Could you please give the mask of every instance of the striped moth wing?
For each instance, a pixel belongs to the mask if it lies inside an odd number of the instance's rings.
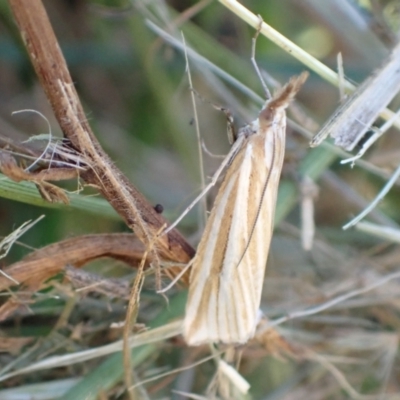
[[[254,336],[257,323],[265,269],[271,240],[277,193],[284,156],[285,146],[286,116],[285,110],[307,78],[308,73],[303,72],[300,76],[294,77],[271,99],[266,102],[257,119],[239,131],[238,137],[244,136],[242,145],[231,161],[218,193],[192,265],[187,305],[183,329],[184,338],[189,345],[198,345],[206,343],[219,342],[230,344],[244,343]]]

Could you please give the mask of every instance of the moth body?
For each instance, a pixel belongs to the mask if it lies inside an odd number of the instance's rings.
[[[219,342],[230,344],[245,343],[254,336],[259,317],[259,311],[264,275],[272,233],[276,199],[280,175],[284,158],[286,122],[285,110],[309,74],[304,73],[294,78],[270,100],[266,102],[257,119],[239,131],[238,137],[244,136],[242,144],[231,161],[218,193],[195,257],[191,272],[189,291],[183,330],[185,339],[189,345],[199,345],[204,343]]]

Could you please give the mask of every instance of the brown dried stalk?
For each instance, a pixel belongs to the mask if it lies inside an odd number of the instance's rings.
[[[65,61],[60,49],[44,8],[40,0],[8,0],[15,18],[32,63],[63,132],[66,138],[70,139],[70,144],[81,157],[84,164],[90,166],[87,170],[80,173],[81,178],[88,184],[96,186],[143,243],[147,246],[155,235],[166,222],[162,215],[158,214],[147,200],[127,179],[119,169],[115,167],[94,136],[88,123],[71,78]],[[182,262],[186,262],[194,255],[194,250],[175,229],[165,235],[160,237],[156,244],[156,254],[160,259]]]
[[[65,265],[71,264],[76,267],[80,267],[93,260],[103,257],[110,257],[121,260],[130,265],[136,266],[142,260],[145,247],[133,234],[120,234],[88,235],[82,236],[60,242],[47,246],[28,255],[24,259],[9,266],[5,271],[11,277],[19,282],[23,282],[25,288],[24,295],[17,293],[17,297],[10,300],[0,307],[0,320],[7,318],[15,309],[19,307],[22,301],[29,301],[30,297],[29,292],[34,292],[39,289],[43,281],[63,271]],[[4,276],[0,275],[0,290],[4,290],[15,284],[12,281]],[[149,255],[146,261],[151,263],[152,259]]]

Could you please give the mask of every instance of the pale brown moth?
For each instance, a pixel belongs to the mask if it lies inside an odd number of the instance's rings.
[[[229,344],[244,343],[254,336],[257,323],[265,269],[271,240],[277,193],[285,151],[286,109],[307,78],[309,73],[305,72],[291,80],[270,99],[266,101],[257,119],[239,131],[234,145],[241,143],[229,163],[226,175],[221,185],[192,265],[188,298],[183,326],[184,338],[189,345],[217,342]]]

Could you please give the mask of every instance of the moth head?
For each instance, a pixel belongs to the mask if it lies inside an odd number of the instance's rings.
[[[292,77],[287,84],[277,91],[271,99],[266,102],[259,115],[259,120],[261,128],[267,128],[284,122],[285,116],[284,110],[287,108],[308,77],[308,72],[304,72],[298,76]]]
[[[276,126],[280,124],[285,123],[286,114],[284,108],[278,107],[269,106],[267,101],[266,107],[261,110],[258,120],[260,129],[267,129],[271,127]]]

